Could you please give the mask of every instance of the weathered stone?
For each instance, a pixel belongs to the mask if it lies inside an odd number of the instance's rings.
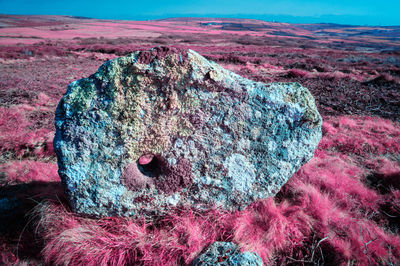
[[[258,199],[274,196],[295,172],[311,158],[320,140],[322,119],[318,112],[313,98],[309,91],[297,83],[277,83],[267,84],[246,79],[208,60],[191,50],[186,51],[173,48],[160,47],[144,52],[138,52],[106,62],[90,77],[73,82],[60,102],[56,112],[56,133],[54,144],[58,159],[59,171],[67,195],[74,210],[79,213],[96,216],[124,215],[128,216],[162,214],[177,206],[188,205],[200,210],[208,209],[214,205],[230,210],[242,209]]]
[[[202,254],[195,259],[192,263],[193,266],[211,266],[215,265],[234,266],[234,265],[241,266],[262,266],[263,264],[262,260],[258,254],[254,252],[245,252],[241,253],[238,247],[234,243],[230,242],[215,242]]]

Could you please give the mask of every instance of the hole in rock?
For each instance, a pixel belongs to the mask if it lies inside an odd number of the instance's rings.
[[[137,162],[138,168],[141,173],[146,176],[151,177],[158,177],[161,173],[161,163],[160,159],[156,156],[152,154],[145,154],[140,157]]]

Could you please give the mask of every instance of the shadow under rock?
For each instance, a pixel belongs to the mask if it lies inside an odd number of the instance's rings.
[[[61,187],[61,182],[34,182],[0,187],[0,239],[14,250],[15,255],[19,260],[32,259],[38,259],[43,246],[40,240],[35,238],[34,217],[31,212],[39,203],[45,200],[53,200],[65,202],[62,185]]]

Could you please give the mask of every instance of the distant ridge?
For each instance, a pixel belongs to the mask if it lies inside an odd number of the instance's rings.
[[[115,31],[106,34],[102,33],[103,37],[109,36],[116,37],[129,37],[133,34],[163,34],[167,29],[174,32],[204,34],[210,33],[217,34],[221,32],[232,34],[241,34],[256,35],[265,37],[282,38],[297,38],[312,40],[320,40],[332,42],[341,42],[343,38],[354,43],[364,43],[374,42],[374,45],[379,45],[383,41],[390,43],[397,47],[400,40],[400,26],[377,26],[373,27],[367,26],[342,25],[337,23],[290,23],[274,22],[252,18],[190,17],[173,17],[150,20],[121,20],[99,19],[80,16],[50,15],[12,15],[0,14],[0,28],[16,28],[45,27],[26,37],[33,39],[47,38],[57,32],[54,38],[58,38],[61,36],[72,39],[77,36],[71,30],[73,25],[81,24],[85,28],[86,33],[96,38],[99,34],[94,27],[102,27],[107,23],[112,23],[112,26],[108,25],[107,27],[114,27]],[[6,33],[2,38],[15,38],[15,32],[13,33]],[[24,37],[24,31],[20,31],[19,40]],[[258,42],[251,41],[253,44]],[[59,35],[63,33],[68,35]],[[247,43],[243,39],[242,42]]]

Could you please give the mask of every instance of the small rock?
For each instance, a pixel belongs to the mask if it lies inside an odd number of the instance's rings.
[[[230,242],[215,242],[202,254],[193,261],[192,264],[194,266],[211,266],[215,265],[236,266],[262,266],[263,262],[259,255],[254,252],[245,252],[241,253],[238,247],[234,243]]]
[[[256,200],[274,196],[299,168],[311,159],[322,135],[321,131],[322,119],[316,107],[314,99],[308,90],[297,83],[275,83],[267,84],[246,79],[206,59],[194,51],[165,47],[158,47],[148,51],[138,52],[106,62],[91,76],[71,83],[57,108],[54,145],[58,160],[59,172],[68,199],[76,212],[91,216],[137,216],[169,213],[174,207],[187,206],[200,210],[206,210],[217,204],[227,210],[241,210]]]

